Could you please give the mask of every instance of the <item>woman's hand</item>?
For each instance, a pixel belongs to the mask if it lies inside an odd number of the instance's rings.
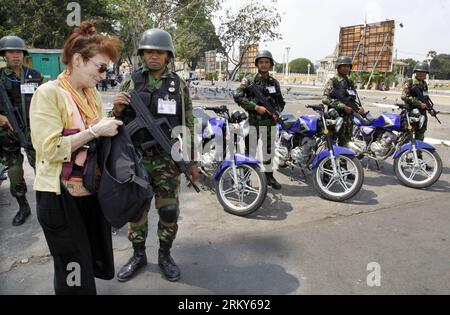
[[[92,129],[97,136],[100,137],[113,137],[117,135],[118,133],[118,128],[123,125],[123,122],[114,118],[103,118],[100,122],[93,126],[92,125]]]

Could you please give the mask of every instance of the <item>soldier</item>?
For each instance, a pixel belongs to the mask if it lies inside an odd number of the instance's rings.
[[[175,73],[169,70],[168,65],[174,57],[175,50],[173,44],[171,35],[166,31],[159,29],[152,29],[145,32],[142,36],[138,50],[138,55],[142,58],[143,67],[124,80],[119,89],[123,92],[115,97],[113,114],[128,123],[132,112],[127,106],[130,102],[130,98],[127,92],[135,90],[149,97],[142,97],[148,100],[146,105],[155,118],[167,118],[173,127],[184,125],[189,128],[193,140],[194,120],[192,108],[192,103],[186,83]],[[178,230],[180,179],[180,174],[171,156],[163,153],[157,146],[143,153],[143,163],[149,174],[156,198],[156,206],[159,216],[158,230],[157,234],[160,246],[158,256],[158,263],[165,277],[170,281],[178,281],[180,277],[180,270],[171,256],[170,251]],[[145,244],[148,233],[148,215],[149,209],[147,209],[140,222],[130,223],[128,236],[133,245],[134,253],[130,260],[119,272],[117,276],[118,280],[122,282],[129,280],[135,275],[136,271],[147,264]],[[198,178],[198,166],[194,163],[190,169],[190,173],[194,181]]]
[[[327,82],[322,100],[323,104],[327,105],[329,109],[333,108],[337,110],[340,116],[344,118],[344,123],[343,128],[338,137],[338,142],[340,146],[346,146],[351,141],[353,129],[353,113],[354,109],[343,103],[343,97],[350,101],[356,103],[357,93],[353,81],[348,77],[352,69],[352,58],[343,56],[338,58],[336,64],[337,74]],[[363,107],[361,107],[357,110],[360,115],[364,115],[365,111]]]
[[[43,79],[42,75],[36,70],[24,66],[24,59],[28,52],[24,41],[20,38],[16,36],[7,36],[0,39],[0,55],[6,59],[7,67],[0,69],[0,79],[4,85],[11,102],[12,106],[18,107],[22,118],[20,124],[23,132],[30,142],[30,131],[29,112],[31,99],[37,87],[42,83]],[[26,219],[31,213],[29,205],[26,198],[27,188],[24,178],[23,162],[24,158],[21,152],[21,145],[17,136],[14,132],[8,119],[5,115],[4,105],[0,104],[0,159],[8,168],[8,176],[10,179],[10,190],[13,197],[15,197],[19,205],[19,210],[13,221],[13,226],[19,226],[25,223]],[[30,164],[34,169],[35,165],[35,153],[33,149],[27,148],[25,149]]]
[[[407,80],[404,86],[402,96],[402,100],[406,103],[411,106],[411,110],[417,108],[420,112],[426,119],[424,124],[422,128],[416,131],[416,139],[419,140],[424,141],[428,123],[427,108],[426,104],[422,103],[419,99],[417,94],[417,90],[424,96],[428,96],[428,85],[426,81],[427,77],[429,73],[429,66],[427,62],[418,62],[414,68],[414,75],[412,79]]]
[[[263,149],[267,145],[267,153],[271,156],[275,140],[271,136],[271,130],[277,123],[273,116],[260,102],[254,92],[251,91],[251,86],[258,89],[262,95],[269,98],[279,114],[283,111],[286,104],[282,95],[280,85],[278,81],[270,75],[269,71],[274,65],[274,59],[269,51],[263,50],[258,53],[255,59],[255,65],[258,69],[258,73],[253,80],[243,79],[240,86],[234,95],[234,99],[237,104],[248,112],[250,125],[255,127],[257,132],[257,139],[261,137],[262,128],[266,128],[267,132],[267,138],[263,140]],[[273,172],[266,172],[267,184],[276,190],[280,190],[282,187],[274,177]],[[247,154],[249,153],[250,145],[250,134],[245,140]],[[265,165],[271,165],[271,158],[267,161],[263,161]]]

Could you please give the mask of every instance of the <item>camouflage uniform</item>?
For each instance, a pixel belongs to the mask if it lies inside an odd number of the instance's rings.
[[[258,73],[253,80],[246,78],[242,80],[241,84],[236,91],[234,98],[236,103],[241,107],[248,112],[250,125],[256,128],[258,140],[263,129],[267,130],[267,135],[266,139],[262,139],[263,143],[263,148],[267,143],[267,153],[270,155],[274,146],[275,139],[272,139],[271,134],[271,127],[276,126],[277,122],[273,118],[266,115],[262,116],[256,113],[255,108],[258,104],[258,102],[248,89],[248,88],[252,83],[260,88],[264,95],[268,94],[267,87],[275,87],[275,93],[269,93],[274,102],[277,106],[280,113],[284,110],[286,104],[282,95],[279,82],[274,78],[270,76],[266,78],[262,76]],[[247,155],[249,153],[250,145],[249,143],[250,139],[250,135],[245,138]],[[263,161],[266,166],[271,164],[271,160]]]
[[[354,83],[349,79],[337,74],[334,78],[330,79],[325,86],[324,95],[323,93],[322,103],[328,106],[329,109],[333,108],[337,110],[340,116],[344,118],[344,123],[341,131],[338,137],[338,144],[341,146],[345,146],[351,141],[353,130],[353,113],[348,114],[343,109],[347,106],[332,96],[333,90],[337,88],[348,89],[354,89]]]
[[[410,79],[405,83],[402,94],[402,100],[406,103],[411,106],[411,110],[417,108],[420,112],[425,118],[425,122],[422,128],[416,131],[416,139],[423,141],[425,138],[425,134],[427,130],[428,118],[427,114],[427,110],[421,108],[422,103],[411,90],[415,87],[418,87],[424,93],[428,93],[428,86],[425,80],[419,80],[416,78]]]
[[[154,152],[144,157],[143,164],[148,172],[154,189],[156,201],[156,207],[158,210],[165,206],[174,205],[179,206],[180,180],[180,173],[170,155],[164,153]],[[149,210],[148,208],[139,222],[129,224],[129,240],[134,244],[144,244],[148,234],[148,214]],[[184,99],[185,111],[185,126],[189,128],[193,140],[194,120],[192,102],[189,96],[189,91],[185,82],[182,80],[180,91],[181,98]],[[178,229],[178,224],[167,224],[160,219],[157,232],[160,243],[167,243],[171,246],[176,237]],[[167,79],[171,73],[168,69],[162,74],[161,78],[157,78],[152,75],[147,66],[144,66],[140,71],[148,78],[147,83],[147,89],[151,94],[162,88],[163,80]],[[128,92],[134,89],[134,83],[131,77],[127,77],[120,86],[119,90],[123,92]]]
[[[0,162],[8,167],[8,175],[11,184],[10,187],[11,194],[16,198],[25,198],[27,191],[27,187],[24,178],[23,162],[24,158],[21,152],[21,147],[20,142],[16,134],[11,130],[0,127]],[[28,95],[20,94],[20,85],[24,83],[34,83],[38,85],[42,83],[43,79],[40,73],[24,66],[20,74],[17,74],[7,67],[0,69],[0,79],[5,86],[12,105],[20,108],[21,114],[26,125],[21,127],[23,132],[31,143],[29,124],[29,108],[32,95]],[[30,165],[35,168],[35,151],[31,149],[25,150]],[[0,109],[0,114],[5,115],[5,112]]]

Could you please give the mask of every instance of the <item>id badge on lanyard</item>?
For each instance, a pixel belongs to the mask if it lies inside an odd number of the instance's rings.
[[[22,94],[34,94],[35,90],[36,92],[37,84],[33,83],[24,83],[20,85],[21,93]]]
[[[172,115],[176,115],[178,113],[176,112],[177,106],[177,102],[174,100],[165,100],[160,98],[159,100],[158,98],[158,114]]]
[[[276,94],[276,90],[275,86],[267,86],[267,91],[268,89],[269,94]]]
[[[348,89],[347,92],[349,96],[356,96],[356,92],[354,90],[350,89]]]

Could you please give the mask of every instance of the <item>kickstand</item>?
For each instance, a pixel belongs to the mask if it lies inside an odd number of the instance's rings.
[[[371,159],[370,157],[367,157],[367,160],[366,171],[369,171],[370,167],[370,163]]]
[[[292,183],[295,179],[294,178],[294,170],[295,170],[294,166],[291,166],[290,169],[290,174],[289,178]]]
[[[375,160],[378,172],[379,171],[381,171],[381,166],[380,168],[379,161],[377,160]]]
[[[304,169],[300,170],[302,171],[303,176],[306,181],[307,178],[307,174],[306,174]]]
[[[378,159],[370,157],[371,156],[366,157],[368,158],[367,162],[366,171],[369,171],[370,167],[370,163],[372,160],[375,161],[376,166],[378,171],[381,171],[381,169]]]

